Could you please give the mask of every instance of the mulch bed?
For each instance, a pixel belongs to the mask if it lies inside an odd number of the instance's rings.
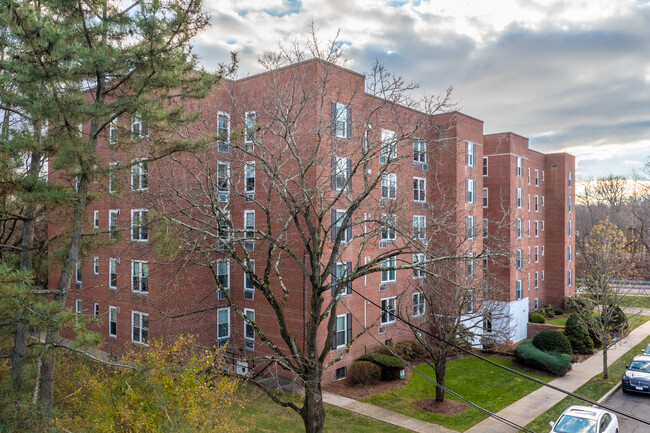
[[[351,384],[348,378],[323,386],[323,390],[329,392],[357,400],[362,398],[369,397],[375,394],[389,391],[391,390],[408,384],[411,374],[411,369],[407,367],[405,369],[405,378],[403,379],[390,381],[381,381],[372,385]]]

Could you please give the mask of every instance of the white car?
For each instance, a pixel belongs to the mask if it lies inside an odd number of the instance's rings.
[[[650,345],[648,345],[644,352],[644,354],[646,354],[650,355]]]
[[[555,423],[551,422],[552,429],[550,433],[618,433],[618,421],[616,415],[599,408],[582,406],[572,406],[565,410]]]

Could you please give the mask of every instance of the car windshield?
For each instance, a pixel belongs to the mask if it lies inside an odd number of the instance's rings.
[[[646,354],[650,354],[650,346],[649,344],[645,351]]]
[[[553,432],[564,433],[596,433],[597,424],[596,420],[577,417],[569,415],[563,415],[558,422],[554,428]]]
[[[629,370],[634,371],[646,372],[650,372],[650,361],[632,361],[632,362],[629,367]]]

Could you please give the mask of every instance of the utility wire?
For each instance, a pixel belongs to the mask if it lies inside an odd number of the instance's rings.
[[[363,328],[365,333],[371,336],[376,341],[385,348],[395,357],[399,359],[409,367],[430,382],[443,389],[447,392],[453,395],[480,411],[513,428],[517,429],[517,431],[524,431],[532,433],[536,433],[535,432],[523,426],[521,426],[512,421],[498,415],[497,414],[486,409],[457,393],[443,385],[441,385],[435,380],[430,377],[423,372],[415,368],[415,366],[408,361],[404,359],[394,351],[387,345],[379,340],[376,336],[369,332],[369,329],[363,325],[360,321],[346,306],[346,308],[350,314]]]
[[[396,312],[390,314],[413,329],[415,329],[443,343],[451,346],[460,351],[505,370],[547,387],[570,396],[607,410],[614,413],[627,417],[646,425],[650,425],[650,421],[638,417],[631,414],[600,403],[550,384],[510,368],[499,364],[460,346],[454,343],[447,341],[404,319]],[[369,303],[382,310],[381,306],[376,303],[354,289],[351,290]]]

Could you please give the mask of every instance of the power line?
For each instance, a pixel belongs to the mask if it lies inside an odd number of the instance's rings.
[[[632,419],[646,425],[650,425],[650,421],[639,418],[633,415],[592,400],[569,391],[563,389],[540,380],[513,369],[499,364],[460,346],[452,342],[447,341],[404,319],[396,312],[390,314],[410,327],[419,331],[443,343],[451,346],[462,352],[475,357],[483,361],[542,385],[557,391],[599,407],[603,408],[609,411]],[[369,303],[382,310],[381,306],[360,293],[356,289],[351,290]]]

